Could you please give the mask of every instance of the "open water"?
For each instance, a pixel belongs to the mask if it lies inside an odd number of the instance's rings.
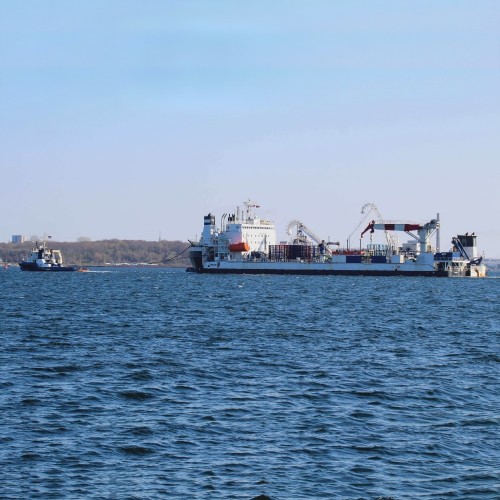
[[[39,274],[11,270],[0,272],[0,498],[111,498],[250,499],[263,494],[273,499],[374,499],[499,498],[499,396],[500,280],[413,278],[270,276],[210,276],[163,269],[114,269],[104,272]]]

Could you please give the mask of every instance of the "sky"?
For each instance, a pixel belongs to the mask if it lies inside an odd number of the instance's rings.
[[[212,211],[218,218],[250,198],[260,205],[260,214],[275,221],[279,239],[284,239],[287,223],[297,218],[325,239],[345,241],[361,220],[361,208],[366,202],[375,204],[384,220],[427,222],[440,213],[442,250],[448,247],[453,234],[475,231],[480,251],[492,258],[500,258],[500,29],[500,2],[493,0],[307,0],[84,0],[0,0],[0,241],[10,241],[12,234],[48,234],[58,241],[75,241],[78,237],[187,241],[201,235],[203,216]]]

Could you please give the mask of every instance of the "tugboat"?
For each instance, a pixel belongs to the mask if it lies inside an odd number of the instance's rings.
[[[19,265],[22,271],[60,272],[65,271],[82,271],[86,269],[73,266],[64,266],[60,250],[49,249],[44,241],[40,245],[37,241],[32,250],[26,259],[20,262]]]

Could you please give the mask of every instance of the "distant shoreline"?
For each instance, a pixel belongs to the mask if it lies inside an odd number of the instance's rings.
[[[60,250],[65,264],[89,267],[127,267],[131,266],[156,267],[189,267],[190,263],[188,255],[189,242],[173,241],[117,240],[108,240],[73,242],[59,242],[50,240],[47,244],[49,248]],[[0,243],[0,262],[17,263],[24,259],[35,243],[30,241],[22,243]]]

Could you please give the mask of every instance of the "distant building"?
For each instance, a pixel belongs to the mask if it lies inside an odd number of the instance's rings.
[[[12,235],[12,243],[16,244],[23,243],[29,240],[27,238],[25,235]]]

